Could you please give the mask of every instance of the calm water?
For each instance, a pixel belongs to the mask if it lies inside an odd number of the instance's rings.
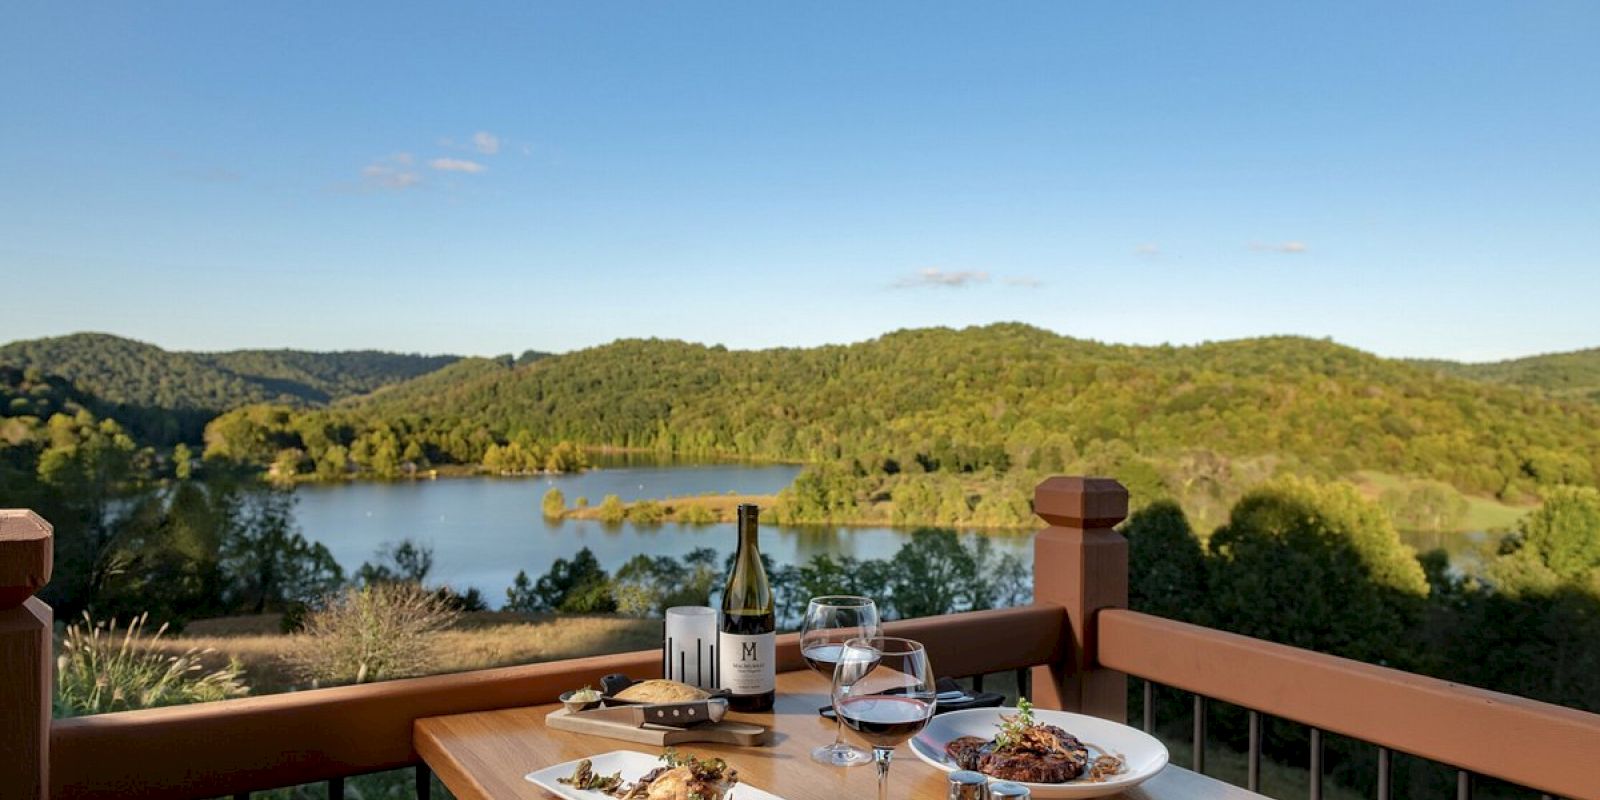
[[[546,521],[540,512],[541,497],[552,486],[562,490],[570,507],[581,495],[597,505],[607,493],[626,500],[708,493],[774,494],[791,483],[800,468],[792,465],[718,465],[629,466],[599,469],[575,475],[522,478],[462,478],[428,481],[307,486],[298,489],[297,521],[308,538],[325,543],[348,573],[374,557],[381,546],[408,538],[433,546],[435,562],[431,580],[461,588],[476,587],[496,606],[520,568],[535,578],[547,571],[554,558],[569,558],[587,546],[606,569],[613,570],[636,554],[682,555],[697,547],[711,547],[724,554],[732,551],[736,537],[732,523],[709,525],[606,525],[596,521]],[[891,557],[909,536],[909,531],[887,528],[783,527],[763,526],[762,549],[778,563],[801,563],[818,554],[875,558]],[[1015,552],[1031,562],[1031,532],[990,534],[998,552]]]
[[[460,478],[431,481],[302,486],[295,515],[307,537],[325,543],[348,573],[373,558],[383,545],[409,538],[434,547],[435,563],[432,579],[459,588],[477,587],[496,605],[520,568],[536,578],[557,558],[569,558],[587,546],[606,569],[613,570],[636,554],[682,555],[697,547],[710,547],[726,555],[736,542],[733,524],[696,525],[606,525],[596,521],[547,521],[539,511],[541,499],[550,486],[561,488],[570,506],[581,496],[596,504],[609,493],[627,500],[709,493],[774,494],[792,482],[800,467],[793,465],[651,464],[622,464],[575,475],[522,478]],[[768,526],[763,527],[762,549],[778,563],[803,563],[818,554],[872,558],[890,558],[909,537],[908,530],[876,527]],[[1479,568],[1488,534],[1403,532],[1401,537],[1420,552],[1444,547],[1455,569],[1471,572]],[[988,533],[998,552],[1014,552],[1031,564],[1031,532]]]

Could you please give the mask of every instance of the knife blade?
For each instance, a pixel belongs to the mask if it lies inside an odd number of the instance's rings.
[[[583,718],[625,724],[636,727],[652,724],[674,727],[685,727],[699,723],[720,721],[724,717],[728,705],[725,698],[712,698],[707,700],[673,703],[611,706],[577,712],[572,715]]]

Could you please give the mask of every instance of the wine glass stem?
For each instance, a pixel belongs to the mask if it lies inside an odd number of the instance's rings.
[[[843,733],[843,721],[836,712],[835,714],[836,724],[836,736],[833,746],[835,750],[839,750],[844,746]]]
[[[878,778],[878,800],[888,800],[887,783],[890,764],[894,749],[874,746],[873,751],[873,756],[876,763]]]

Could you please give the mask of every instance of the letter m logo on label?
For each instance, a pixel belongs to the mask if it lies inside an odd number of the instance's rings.
[[[757,650],[757,643],[753,641],[742,643],[740,661],[751,661],[758,659]]]

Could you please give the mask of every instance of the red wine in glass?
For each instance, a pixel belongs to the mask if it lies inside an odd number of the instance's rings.
[[[893,747],[912,738],[926,725],[933,712],[933,703],[922,699],[885,695],[872,695],[847,698],[838,704],[837,713],[845,725],[875,747]]]
[[[862,637],[878,636],[881,632],[877,607],[870,598],[855,596],[822,596],[810,599],[803,621],[800,640],[802,656],[809,666],[831,682],[847,641]],[[833,743],[812,750],[812,760],[835,766],[851,766],[871,762],[871,756],[868,752],[843,741],[843,723],[836,723],[836,737]]]
[[[839,722],[871,745],[878,773],[878,800],[887,800],[887,778],[894,748],[923,730],[935,710],[936,694],[933,673],[925,648],[919,642],[897,637],[874,636],[848,640],[838,655],[832,685],[832,699]]]

